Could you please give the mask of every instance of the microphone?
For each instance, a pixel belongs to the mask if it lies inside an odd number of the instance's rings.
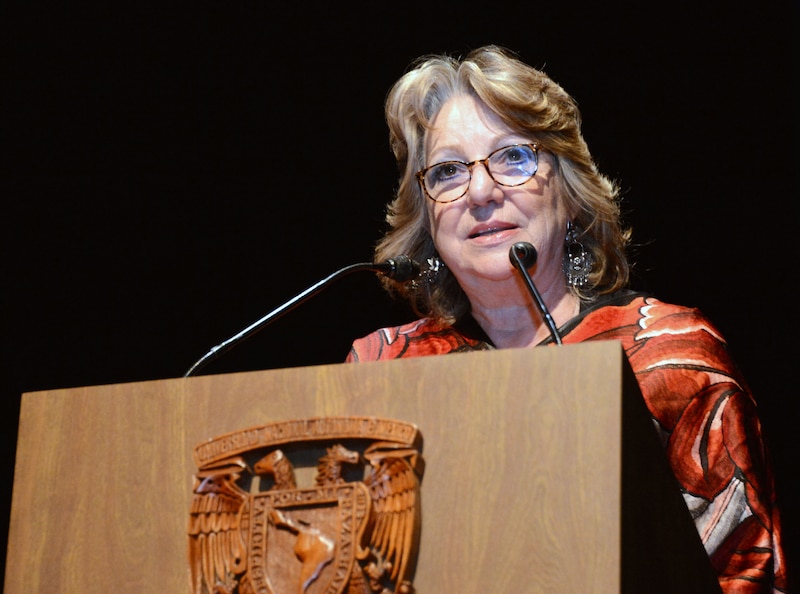
[[[378,272],[387,277],[398,282],[405,282],[416,279],[421,275],[420,264],[406,255],[401,255],[394,258],[391,258],[381,263],[373,264],[371,270]]]
[[[561,345],[562,341],[555,323],[541,296],[536,288],[530,275],[527,269],[535,264],[538,256],[535,248],[531,243],[525,242],[518,242],[513,245],[509,252],[509,257],[512,264],[520,273],[523,278],[530,293],[543,318],[549,329],[552,339],[556,344]]]
[[[305,290],[230,338],[212,348],[202,357],[192,365],[183,377],[189,377],[195,373],[213,359],[228,351],[235,345],[285,314],[325,288],[335,280],[354,272],[367,270],[379,273],[397,282],[406,282],[419,278],[421,271],[419,263],[406,255],[400,255],[380,263],[365,262],[350,265],[340,269]]]

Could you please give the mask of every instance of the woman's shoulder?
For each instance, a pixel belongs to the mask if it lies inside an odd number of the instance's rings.
[[[718,340],[723,341],[723,337],[707,316],[700,309],[696,307],[664,301],[657,297],[647,294],[639,293],[632,297],[626,308],[629,313],[634,316],[640,329],[645,332],[671,329],[677,332],[700,331],[709,333]]]
[[[467,336],[451,325],[431,318],[421,318],[401,325],[382,328],[355,340],[347,357],[347,362],[361,362],[434,355],[485,348],[480,340]]]
[[[608,334],[619,334],[634,333],[638,338],[661,333],[678,333],[683,334],[696,331],[705,333],[711,336],[717,341],[724,342],[722,335],[701,310],[695,307],[665,301],[648,293],[626,291],[598,300],[587,307],[564,329],[566,333],[576,333],[573,339],[580,335],[583,341],[591,336],[602,337]]]
[[[701,310],[695,307],[665,301],[649,293],[630,291],[624,291],[597,301],[582,311],[581,317],[587,317],[593,315],[603,315],[620,316],[633,315],[638,318],[651,320],[668,318],[672,316],[679,316],[685,320],[693,319],[707,321],[706,317]]]

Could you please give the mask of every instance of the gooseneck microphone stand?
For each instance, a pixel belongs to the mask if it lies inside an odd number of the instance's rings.
[[[517,268],[523,278],[530,293],[539,311],[548,327],[553,340],[558,346],[562,344],[561,336],[553,319],[540,294],[535,286],[527,269],[533,266],[536,262],[538,255],[534,246],[527,242],[518,242],[513,245],[509,252],[509,257],[513,266]]]
[[[369,262],[353,264],[340,269],[313,285],[228,339],[213,347],[202,357],[191,366],[183,377],[189,377],[193,375],[212,360],[218,357],[243,340],[295,308],[328,286],[333,281],[355,272],[362,271],[369,271],[378,272],[398,282],[405,282],[417,278],[420,273],[419,263],[404,255],[378,263]]]

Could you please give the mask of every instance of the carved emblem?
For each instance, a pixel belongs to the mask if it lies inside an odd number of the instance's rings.
[[[419,489],[424,465],[420,452],[422,439],[416,427],[405,422],[369,417],[328,417],[278,422],[220,436],[196,446],[193,454],[197,465],[188,532],[192,594],[411,594],[420,525]]]

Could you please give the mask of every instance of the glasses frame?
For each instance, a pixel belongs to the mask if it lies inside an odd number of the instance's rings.
[[[539,154],[540,144],[533,142],[531,143],[518,143],[501,147],[491,152],[487,157],[470,162],[466,162],[455,160],[449,160],[436,163],[417,172],[415,175],[425,195],[434,202],[445,204],[454,202],[462,198],[468,191],[471,183],[473,172],[473,167],[477,164],[482,164],[490,177],[496,184],[506,187],[516,187],[526,183],[535,176],[538,171],[539,161]],[[528,147],[533,151],[535,160],[535,167],[530,177],[521,182],[514,184],[506,184],[499,181],[494,177],[488,165],[489,160],[496,154],[502,151],[516,147]],[[440,200],[433,197],[428,190],[424,182],[425,174],[431,169],[447,163],[457,163],[467,167],[469,174],[469,180],[462,194],[455,198],[448,200]]]

